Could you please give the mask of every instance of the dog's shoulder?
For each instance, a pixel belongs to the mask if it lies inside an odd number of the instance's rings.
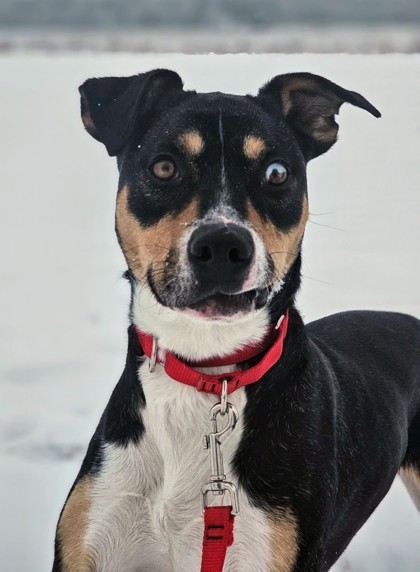
[[[353,400],[360,401],[358,387],[364,397],[367,410],[380,400],[383,404],[384,410],[397,400],[405,401],[410,409],[409,403],[420,400],[420,321],[412,316],[395,312],[369,311],[350,311],[332,315],[308,324],[307,331],[315,359],[311,361],[322,365],[315,368],[316,372],[315,377],[322,379],[327,375],[332,381],[331,389],[340,391],[346,398],[346,404],[352,404]]]
[[[419,349],[420,335],[420,320],[413,316],[396,312],[353,310],[334,314],[314,321],[306,325],[306,330],[309,337],[315,341],[323,341],[335,347],[342,345],[346,346],[355,342],[363,343],[368,339],[377,346],[383,344],[387,344],[391,341],[395,344],[409,345]]]

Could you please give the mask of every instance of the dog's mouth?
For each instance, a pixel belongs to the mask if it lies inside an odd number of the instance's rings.
[[[162,305],[195,318],[210,320],[232,320],[248,314],[253,311],[261,309],[266,305],[271,295],[275,288],[275,284],[268,285],[264,287],[252,289],[242,292],[225,292],[221,290],[203,292],[186,290],[176,288],[171,280],[167,282],[171,288],[162,289],[158,289],[155,284],[151,270],[147,274],[147,282],[149,287],[157,302]]]
[[[246,314],[254,310],[264,307],[267,302],[271,288],[265,288],[261,289],[254,289],[246,292],[234,294],[216,293],[200,300],[186,307],[179,309],[195,317],[207,319],[217,319],[221,320],[231,318],[235,316]]]

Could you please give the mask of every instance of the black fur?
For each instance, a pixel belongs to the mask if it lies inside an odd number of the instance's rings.
[[[302,540],[295,572],[328,571],[388,491],[398,470],[407,458],[420,462],[418,434],[410,447],[407,428],[419,429],[415,419],[420,407],[420,321],[409,316],[382,312],[348,312],[334,315],[304,326],[298,313],[293,309],[284,353],[280,361],[265,377],[263,383],[248,387],[244,436],[234,461],[238,478],[256,504],[271,514],[289,508],[297,515]]]
[[[399,468],[408,464],[420,469],[420,322],[406,315],[380,312],[346,312],[304,325],[293,303],[300,284],[300,251],[284,279],[283,288],[271,300],[269,308],[272,321],[289,308],[290,324],[281,360],[257,383],[246,388],[248,400],[244,415],[244,434],[233,461],[236,476],[254,504],[273,517],[289,509],[296,517],[299,529],[299,550],[294,572],[327,572],[387,492]],[[313,125],[318,113],[325,119],[320,124],[324,134],[336,128],[334,117],[343,102],[349,102],[379,117],[379,112],[363,97],[312,74],[290,74],[277,77],[263,87],[257,97],[185,92],[177,75],[164,69],[139,76],[90,80],[81,87],[83,114],[91,113],[85,124],[90,133],[105,144],[110,154],[117,154],[121,186],[130,185],[129,209],[144,227],[150,227],[167,215],[182,212],[193,199],[197,201],[201,218],[220,200],[220,156],[218,122],[222,116],[225,138],[227,196],[230,206],[245,219],[248,200],[264,221],[287,233],[300,220],[306,189],[306,162],[330,148],[336,138],[320,137]],[[145,430],[139,411],[147,405],[136,371],[142,354],[133,326],[130,327],[126,367],[92,440],[78,479],[88,472],[101,471],[101,447],[106,441],[124,446],[141,439]],[[206,152],[188,161],[174,144],[178,134],[195,127],[204,136]],[[266,165],[279,158],[289,168],[290,178],[281,189],[270,188],[261,181]],[[262,162],[248,163],[239,151],[246,134],[260,136],[269,146]],[[181,177],[164,183],[153,178],[149,167],[158,155],[175,159]],[[151,270],[148,277],[158,301],[165,305],[175,304],[154,287]],[[61,572],[60,547],[57,541],[54,572]],[[133,288],[137,280],[130,268],[126,275]],[[181,304],[194,304],[194,293]],[[283,95],[290,94],[286,110]]]

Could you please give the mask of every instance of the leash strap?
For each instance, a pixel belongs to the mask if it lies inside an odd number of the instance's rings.
[[[231,506],[219,506],[215,507],[207,507],[204,512],[204,530],[201,572],[222,572],[225,560],[227,549],[233,542],[233,537],[234,517]]]

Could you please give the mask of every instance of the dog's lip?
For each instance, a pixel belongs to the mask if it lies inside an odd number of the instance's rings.
[[[204,297],[185,307],[179,308],[182,311],[197,317],[209,319],[228,319],[242,314],[246,314],[255,309],[264,306],[269,296],[270,288],[265,288],[261,289],[253,289],[248,291],[236,293],[227,293],[220,291],[214,294]]]
[[[160,304],[171,307],[173,310],[191,315],[195,317],[218,320],[229,320],[239,316],[249,314],[251,311],[263,308],[267,302],[273,289],[274,283],[266,286],[245,291],[227,293],[222,291],[212,292],[202,296],[195,296],[193,300],[186,301],[182,304],[173,303],[167,304],[161,297],[155,287],[151,269],[148,270],[147,277],[147,283],[152,293]]]

